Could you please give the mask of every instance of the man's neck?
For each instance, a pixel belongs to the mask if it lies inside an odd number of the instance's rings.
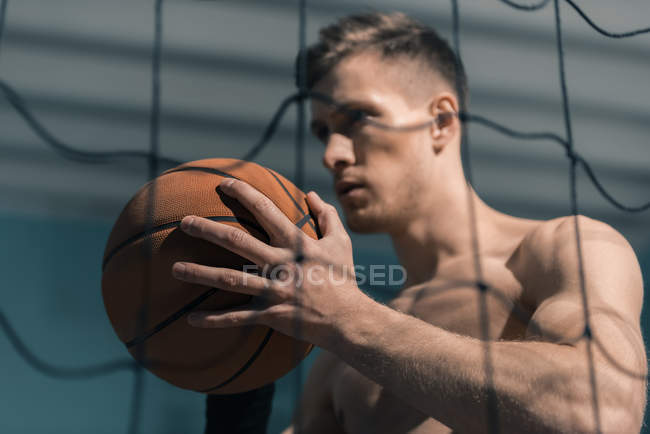
[[[436,198],[436,204],[423,213],[420,219],[409,222],[408,226],[400,232],[391,234],[391,238],[397,255],[401,264],[405,267],[407,275],[407,285],[413,285],[427,281],[433,278],[440,266],[450,260],[474,253],[473,236],[474,228],[478,233],[491,232],[495,231],[497,220],[502,215],[481,201],[473,189],[467,190],[467,186],[464,182],[453,191],[447,191]],[[471,198],[475,216],[471,215],[468,202]]]

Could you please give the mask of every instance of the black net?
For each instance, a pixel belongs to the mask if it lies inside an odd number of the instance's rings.
[[[494,370],[490,338],[487,299],[492,296],[506,305],[515,315],[527,321],[528,314],[512,303],[503,291],[484,282],[476,217],[472,195],[471,143],[466,125],[470,123],[480,124],[506,136],[518,139],[559,146],[567,158],[569,174],[569,211],[573,217],[585,326],[583,333],[565,341],[587,340],[587,357],[591,390],[592,411],[597,432],[601,432],[600,406],[597,384],[598,380],[594,366],[594,345],[602,353],[610,364],[631,377],[645,380],[645,375],[630,370],[609,354],[592,331],[590,324],[590,312],[586,290],[581,245],[581,235],[578,215],[580,211],[577,188],[577,171],[582,169],[599,193],[614,207],[627,213],[642,212],[650,208],[650,202],[639,204],[625,204],[618,200],[600,181],[589,163],[575,150],[568,88],[566,82],[565,57],[562,32],[561,5],[566,4],[599,34],[611,38],[649,37],[650,27],[617,33],[606,30],[592,19],[572,0],[543,0],[537,3],[523,4],[509,0],[500,0],[504,4],[523,12],[534,12],[550,6],[554,9],[555,38],[559,68],[558,75],[561,91],[564,132],[544,131],[521,131],[512,126],[500,124],[483,115],[467,111],[461,102],[460,111],[454,114],[462,121],[463,131],[462,151],[468,185],[467,204],[472,221],[468,230],[471,235],[476,282],[459,281],[431,289],[438,291],[446,291],[470,285],[475,287],[480,299],[480,320],[484,352],[483,364],[487,382],[486,408],[490,432],[500,432],[498,404],[492,381]],[[108,152],[85,151],[62,141],[39,120],[17,90],[4,80],[0,79],[0,88],[8,103],[36,135],[62,158],[86,164],[118,164],[126,160],[141,160],[148,165],[148,179],[154,179],[163,171],[182,162],[161,155],[159,141],[161,122],[161,58],[163,46],[163,24],[164,0],[155,0],[153,39],[151,58],[151,98],[149,118],[149,151],[116,150]],[[36,371],[45,376],[63,379],[89,379],[122,371],[133,372],[134,376],[128,432],[137,434],[141,429],[141,417],[145,384],[143,375],[144,345],[140,346],[142,365],[129,358],[108,361],[92,366],[67,367],[54,365],[35,354],[0,309],[0,324],[10,343],[23,360]],[[338,103],[327,96],[308,90],[306,82],[306,56],[299,56],[296,92],[286,97],[279,105],[260,138],[239,158],[249,161],[254,160],[274,136],[284,116],[294,104],[296,108],[295,147],[295,171],[293,178],[297,188],[304,187],[306,104],[311,98],[337,107]],[[297,1],[298,36],[298,53],[304,53],[306,49],[307,1]],[[461,54],[460,1],[451,0],[453,46],[459,58]],[[430,127],[430,123],[398,127],[389,126],[370,119],[363,121],[383,129],[408,131]],[[7,10],[8,0],[2,0],[0,4],[0,49]],[[530,326],[540,335],[553,336],[552,332],[533,322]],[[301,395],[302,376],[299,371],[295,383],[295,398]],[[147,308],[140,312],[140,327],[146,323]],[[152,193],[149,205],[149,228],[154,204]],[[296,263],[304,260],[300,246],[296,252]],[[350,116],[358,115],[341,105],[338,110],[350,112]],[[296,321],[296,335],[300,337],[300,321]],[[149,241],[143,248],[148,251],[151,247]],[[147,306],[147,293],[143,305]],[[140,335],[146,331],[140,328]]]

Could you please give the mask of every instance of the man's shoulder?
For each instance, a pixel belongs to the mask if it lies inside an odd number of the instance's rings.
[[[578,261],[578,251],[577,246],[580,242],[581,249],[590,248],[599,243],[613,243],[623,248],[632,249],[626,239],[615,229],[604,222],[581,215],[576,216],[570,215],[544,221],[532,228],[524,237],[520,246],[521,255],[527,265],[534,265],[549,270]]]
[[[540,295],[550,296],[557,289],[562,287],[561,282],[570,281],[576,283],[584,277],[608,272],[608,268],[617,275],[622,271],[637,274],[639,266],[634,251],[623,235],[606,223],[582,215],[561,217],[542,222],[529,231],[524,237],[519,248],[516,261],[513,261],[519,275],[523,277],[537,300]],[[571,285],[575,290],[579,289],[580,285]],[[580,250],[576,247],[580,244]]]

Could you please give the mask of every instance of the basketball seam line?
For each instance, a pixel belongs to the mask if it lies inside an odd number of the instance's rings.
[[[252,354],[248,361],[236,372],[229,378],[221,383],[217,385],[207,389],[199,391],[203,393],[208,393],[214,391],[227,385],[236,379],[244,373],[254,362],[259,356],[269,341],[274,331],[273,329],[269,329],[266,335],[261,343],[258,347],[256,351]]]
[[[176,312],[159,324],[147,334],[141,337],[133,339],[125,344],[127,348],[145,341],[149,338],[180,318],[184,314],[201,303],[220,289],[212,288],[202,294],[194,300],[186,305],[180,310]],[[201,391],[199,392],[206,393],[216,390],[227,385],[236,379],[246,371],[255,361],[270,340],[274,330],[269,328],[264,338],[255,351],[245,363],[231,377],[219,384],[210,388]]]
[[[241,179],[237,177],[226,172],[221,171],[218,169],[208,167],[194,166],[186,166],[179,168],[175,169],[171,169],[160,176],[162,176],[173,173],[185,171],[200,171],[218,175],[229,178]]]
[[[191,171],[193,170],[200,171],[240,180],[240,178],[226,172],[214,168],[198,166],[186,166],[176,169],[172,169],[164,173],[163,175],[184,171]],[[292,194],[288,190],[284,184],[279,178],[271,169],[264,167],[273,177],[278,183],[300,213],[304,216],[310,216],[310,214],[305,212]],[[311,227],[315,232],[319,232],[311,221],[307,221]],[[298,227],[302,228],[305,224],[304,222]]]
[[[163,175],[184,171],[191,171],[193,170],[200,171],[240,180],[240,178],[218,169],[208,167],[196,166],[187,166],[176,169],[172,169],[164,173]],[[292,194],[288,190],[284,184],[272,170],[266,167],[261,166],[268,171],[278,183],[300,213],[303,216],[310,214],[306,213]],[[309,222],[309,224],[315,232],[316,229],[313,223]],[[304,226],[304,222],[300,227]]]
[[[157,324],[149,331],[140,337],[136,337],[125,343],[126,347],[128,348],[145,341],[152,336],[170,325],[181,317],[185,313],[215,293],[218,289],[213,287],[212,289],[203,294],[180,309],[162,321]],[[295,224],[300,228],[302,227],[310,216],[306,215],[299,221]],[[228,217],[236,221],[236,217],[225,216],[221,216],[221,219]],[[217,217],[210,217],[211,220],[219,218]],[[171,226],[171,224],[163,225],[164,226]]]
[[[266,169],[274,178],[280,185],[287,195],[288,195],[295,206],[301,213],[304,216],[310,216],[309,213],[305,213],[305,212],[297,201],[294,197],[288,190],[283,183],[276,175],[274,172],[267,168]],[[313,223],[309,222],[308,222],[314,231],[316,231],[316,229]],[[302,224],[300,227],[302,228]]]
[[[187,166],[176,169],[172,169],[164,173],[163,175],[184,171],[191,171],[193,170],[200,171],[240,180],[240,178],[226,172],[214,168],[198,166]],[[311,214],[305,212],[292,194],[288,190],[284,184],[279,178],[271,169],[264,167],[273,177],[278,183],[290,199],[294,205],[300,212],[304,216],[308,216]],[[314,231],[319,232],[311,221],[307,221]],[[304,222],[298,227],[302,228],[305,224]]]
[[[193,308],[197,306],[218,291],[218,288],[212,288],[205,292],[195,299],[190,302],[155,326],[148,332],[142,336],[136,337],[127,342],[124,343],[127,348],[129,348],[135,345],[142,343],[149,338],[177,320],[183,315]]]
[[[102,264],[103,271],[111,258],[121,249],[141,238],[171,227],[178,226],[180,220],[155,227],[147,231],[135,235],[126,240],[111,251],[104,260]],[[264,168],[271,174],[291,200],[295,207],[301,212],[302,216],[301,220],[295,224],[302,229],[305,223],[308,223],[314,231],[318,232],[315,226],[310,220],[312,218],[309,213],[305,213],[298,202],[288,190],[282,181],[278,178],[274,172],[267,168]],[[239,179],[239,178],[226,172],[221,171],[217,169],[207,167],[187,166],[180,168],[171,170],[164,173],[163,175],[184,171],[196,170],[231,178]],[[250,222],[247,223],[261,233],[266,233],[261,227]],[[229,219],[225,219],[220,221],[238,221],[235,217],[235,220]],[[215,217],[205,217],[214,221]]]
[[[313,226],[310,221],[311,217],[309,214],[305,214],[297,223],[296,221],[296,226],[301,229],[306,223],[310,223],[310,226],[311,224],[313,229]]]
[[[102,271],[105,269],[108,263],[120,250],[137,241],[145,237],[170,228],[179,226],[181,221],[181,220],[176,221],[157,226],[132,236],[117,246],[107,255],[102,264]],[[205,218],[214,221],[221,221],[236,222],[250,227],[262,234],[266,234],[263,228],[257,224],[248,220],[234,216],[206,216]]]

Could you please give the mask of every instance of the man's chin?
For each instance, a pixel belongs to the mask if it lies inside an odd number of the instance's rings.
[[[384,228],[380,221],[373,216],[361,215],[354,213],[346,213],[345,216],[346,224],[350,231],[357,233],[367,234],[370,233],[385,232]]]

